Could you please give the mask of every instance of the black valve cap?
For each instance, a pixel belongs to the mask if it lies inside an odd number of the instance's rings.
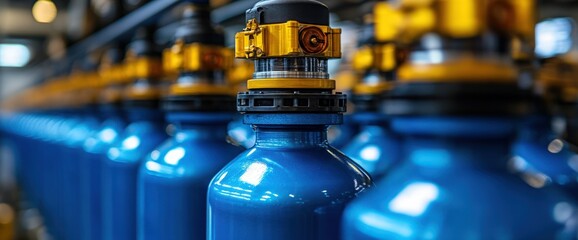
[[[329,26],[329,10],[327,6],[320,2],[312,0],[263,0],[258,2],[250,9],[246,10],[246,20],[256,19],[258,24],[268,24],[283,23],[292,20],[307,24],[311,24]]]

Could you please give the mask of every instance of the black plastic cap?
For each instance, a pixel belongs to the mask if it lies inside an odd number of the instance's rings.
[[[169,96],[165,97],[162,101],[162,110],[168,112],[235,112],[235,99],[233,96],[225,95],[185,95],[181,96]]]
[[[159,46],[154,43],[153,36],[152,28],[140,28],[136,31],[132,40],[128,46],[128,50],[133,53],[136,57],[147,56],[160,56],[161,52]]]
[[[246,20],[255,19],[260,24],[268,24],[283,23],[292,20],[307,24],[323,25],[328,26],[329,24],[329,10],[327,6],[320,2],[312,0],[262,0],[257,3],[250,9],[246,10]]]
[[[224,46],[225,44],[225,37],[223,32],[212,24],[211,19],[211,13],[208,5],[191,5],[186,7],[183,13],[181,22],[175,33],[174,39],[182,39],[185,44],[195,43]]]
[[[397,116],[417,115],[422,116],[440,115],[451,116],[523,116],[532,112],[532,108],[531,104],[533,96],[531,92],[522,90],[514,83],[510,84],[502,83],[409,83],[396,86],[390,93],[381,106],[382,113]]]

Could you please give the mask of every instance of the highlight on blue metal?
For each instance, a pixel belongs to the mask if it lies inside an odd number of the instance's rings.
[[[578,196],[578,155],[570,150],[569,144],[562,140],[557,138],[551,127],[551,117],[543,116],[532,116],[527,118],[521,126],[518,137],[514,143],[513,148],[514,157],[512,159],[512,166],[522,173],[532,175],[536,177],[542,178],[549,183],[561,188],[568,194],[576,199]]]
[[[398,168],[376,183],[377,187],[349,205],[345,213],[343,235],[344,239],[418,239],[422,238],[453,239],[473,238],[478,239],[569,239],[576,234],[572,224],[577,218],[573,213],[576,206],[575,202],[559,191],[543,182],[530,182],[513,173],[509,165],[510,157],[510,143],[516,129],[516,120],[501,118],[453,118],[449,117],[411,118],[392,119],[393,129],[401,134],[405,140],[403,160]]]
[[[229,123],[228,128],[228,134],[233,142],[247,149],[252,147],[255,143],[255,135],[253,127],[249,125],[243,123],[243,116],[239,116]]]

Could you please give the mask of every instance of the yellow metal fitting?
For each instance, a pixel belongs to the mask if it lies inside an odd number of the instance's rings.
[[[161,60],[156,58],[150,57],[138,57],[134,58],[127,58],[125,64],[126,74],[128,79],[132,80],[142,78],[156,78],[161,77],[163,73],[162,69]]]
[[[480,36],[489,31],[510,37],[517,36],[525,40],[533,38],[533,34],[536,15],[536,0],[402,0],[397,6],[384,2],[379,2],[374,6],[375,26],[375,35],[377,40],[381,42],[394,41],[400,41],[405,44],[416,40],[426,33],[433,32],[452,38],[468,38]]]
[[[405,64],[400,67],[398,73],[399,82],[418,82],[422,81],[433,82],[486,82],[490,81],[505,82],[509,82],[516,81],[518,74],[516,70],[510,65],[498,62],[488,61],[472,58],[465,58],[455,61],[438,64]]]
[[[353,87],[353,93],[357,95],[370,95],[381,94],[390,90],[394,88],[394,83],[392,82],[378,82],[380,83],[372,84],[358,84]]]
[[[352,70],[353,69],[341,68],[339,72],[337,72],[334,76],[335,81],[336,79],[336,89],[334,89],[338,92],[347,92],[352,90],[352,89],[359,79],[359,74]]]
[[[128,72],[124,63],[118,63],[120,64],[111,65],[105,64],[101,64],[99,71],[100,78],[102,79],[102,83],[101,86],[106,86],[116,84],[121,84],[126,83],[131,80],[130,79],[128,75]]]
[[[335,89],[335,80],[325,79],[316,79],[282,78],[275,78],[271,79],[252,79],[248,80],[247,85],[248,90],[262,89],[326,89],[331,90]]]
[[[242,59],[237,59],[234,63],[234,65],[230,71],[227,71],[227,80],[228,80],[230,84],[235,85],[246,83],[247,80],[252,78],[254,71],[254,65],[253,61],[246,60]]]
[[[437,1],[438,5],[438,16],[439,22],[438,26],[439,32],[446,36],[454,38],[466,38],[480,35],[485,29],[484,23],[486,16],[485,6],[484,3],[488,1],[476,0],[445,0],[441,1]]]
[[[434,29],[436,25],[436,16],[434,10],[431,6],[432,1],[407,1],[406,5],[401,5],[406,7],[405,11],[386,2],[377,2],[374,8],[375,37],[378,42],[410,42],[415,38],[420,36]]]
[[[379,44],[372,46],[366,46],[361,48],[354,54],[352,62],[353,68],[357,71],[366,71],[370,69],[380,70],[385,72],[394,70],[396,63],[396,49],[395,44],[391,43],[385,44]]]
[[[168,94],[172,96],[198,95],[235,95],[236,93],[233,89],[228,86],[224,85],[202,84],[193,84],[175,83],[170,86]]]
[[[170,48],[164,50],[163,55],[163,69],[170,74],[174,74],[183,71],[202,71],[227,70],[233,66],[233,51],[230,49],[225,47],[212,45],[206,45],[198,43],[184,44],[182,40],[177,40],[175,44]]]
[[[235,37],[235,57],[240,58],[251,58],[292,57],[307,56],[329,58],[341,58],[341,29],[320,25],[303,24],[296,21],[289,21],[284,23],[259,25],[254,18],[247,22],[246,28],[242,32],[238,32]]]

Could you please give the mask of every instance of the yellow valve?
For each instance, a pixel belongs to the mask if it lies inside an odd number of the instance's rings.
[[[513,9],[515,9],[515,14],[513,15],[514,21],[513,25],[515,26],[515,34],[519,36],[523,39],[527,41],[534,41],[535,31],[535,24],[537,21],[537,14],[536,1],[532,0],[509,0],[508,2],[510,3]]]
[[[129,77],[127,67],[124,63],[120,63],[112,65],[102,62],[98,72],[102,82],[100,85],[104,87],[105,86],[117,84],[122,84],[126,83],[131,80]]]
[[[391,43],[385,44],[377,44],[373,46],[366,46],[361,48],[355,53],[352,61],[352,65],[355,70],[361,72],[373,69],[386,72],[394,70],[396,66],[396,49],[395,44]]]
[[[233,51],[229,48],[218,46],[208,45],[197,43],[185,44],[181,41],[177,41],[171,48],[166,49],[163,53],[163,67],[165,71],[174,74],[180,72],[215,71],[220,70],[225,71],[230,70],[233,66]],[[235,93],[230,87],[225,85],[192,84],[178,83],[171,84],[168,95],[211,95],[215,94],[232,95]]]
[[[397,6],[383,1],[378,3],[374,6],[375,26],[375,35],[378,42],[399,41],[407,44],[415,41],[425,34],[434,32],[446,37],[455,38],[465,38],[478,37],[489,31],[509,37],[517,36],[525,40],[529,40],[533,38],[536,13],[536,0],[402,0]]]
[[[161,60],[156,58],[148,57],[137,57],[135,58],[127,58],[125,62],[126,79],[131,81],[135,79],[144,78],[157,78],[162,76],[163,72]]]
[[[335,90],[338,92],[347,92],[352,90],[354,86],[357,82],[359,78],[358,74],[356,74],[353,70],[344,68],[341,68],[339,72],[337,72],[334,76],[335,81],[336,79],[336,86]]]
[[[511,82],[516,81],[518,74],[516,70],[512,66],[498,62],[472,58],[464,58],[459,60],[437,64],[405,64],[400,67],[398,73],[399,82],[408,82],[406,81],[417,82],[423,81],[432,82],[486,82],[490,81],[503,82]]]
[[[374,34],[377,41],[383,42],[387,42],[394,41],[400,34],[403,22],[403,14],[392,6],[391,4],[384,2],[378,2],[374,7],[374,14],[375,32]]]
[[[483,23],[485,20],[484,1],[478,0],[442,0],[437,1],[439,10],[438,14],[439,20],[438,28],[441,34],[454,38],[465,38],[474,37],[480,35],[484,29]]]
[[[230,84],[235,85],[246,83],[246,80],[252,78],[254,71],[254,65],[253,61],[246,60],[242,59],[236,59],[233,66],[231,70],[227,71],[227,80],[228,80]]]
[[[233,51],[228,48],[220,46],[206,45],[198,43],[184,44],[182,40],[177,40],[175,44],[170,48],[164,50],[163,55],[163,68],[166,72],[174,74],[183,71],[201,71],[224,70],[230,69],[233,65]]]
[[[242,32],[238,32],[235,36],[235,57],[240,58],[248,58],[252,59],[259,58],[284,57],[294,57],[305,56],[329,58],[341,58],[341,29],[320,25],[303,24],[296,21],[288,21],[284,23],[259,25],[255,19],[251,19],[247,23],[246,27]]]

